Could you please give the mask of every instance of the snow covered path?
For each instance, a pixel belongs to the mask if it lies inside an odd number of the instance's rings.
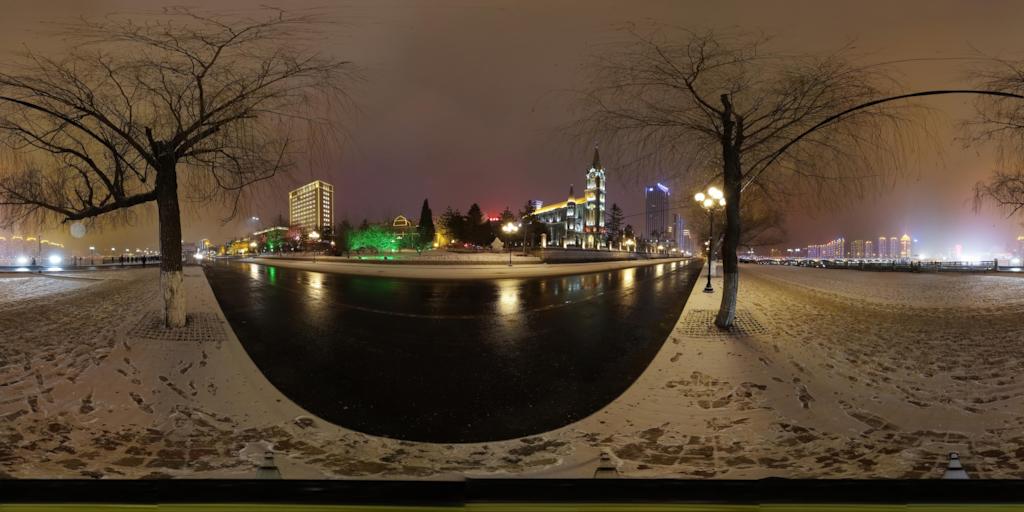
[[[589,477],[602,450],[610,451],[624,476],[701,478],[820,477],[939,477],[948,451],[958,449],[972,477],[1024,478],[1024,327],[1023,280],[1011,277],[907,274],[760,266],[742,267],[739,332],[721,334],[709,326],[721,294],[703,294],[697,285],[676,327],[649,368],[628,391],[602,411],[556,431],[511,441],[457,445],[416,443],[372,437],[331,425],[300,410],[268,384],[228,329],[204,277],[196,267],[186,269],[192,325],[175,340],[159,340],[159,331],[148,330],[157,307],[155,269],[103,272],[104,280],[72,285],[55,279],[0,284],[6,292],[31,285],[33,299],[0,304],[0,477],[251,477],[264,446],[273,445],[286,478],[438,478],[524,476]]]

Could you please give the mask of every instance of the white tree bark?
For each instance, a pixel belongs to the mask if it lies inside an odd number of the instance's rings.
[[[173,328],[180,328],[185,326],[186,322],[186,306],[183,276],[183,272],[179,270],[177,271],[161,271],[160,276],[160,284],[163,297],[164,307],[164,323],[166,327]]]

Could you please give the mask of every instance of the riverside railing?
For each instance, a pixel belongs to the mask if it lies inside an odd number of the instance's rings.
[[[784,258],[780,259],[766,258],[752,259],[749,258],[742,260],[747,263],[811,267],[815,268],[844,269],[871,271],[934,272],[965,272],[969,273],[988,272],[1024,272],[1024,266],[1017,260],[950,261],[885,260],[853,259],[792,259]]]

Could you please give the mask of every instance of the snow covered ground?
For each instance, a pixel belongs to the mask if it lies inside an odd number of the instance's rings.
[[[617,400],[591,417],[552,432],[510,441],[457,445],[415,443],[367,436],[322,421],[283,398],[258,372],[224,321],[206,281],[198,268],[188,268],[186,280],[192,324],[172,340],[150,327],[157,305],[155,268],[97,273],[98,281],[37,277],[0,279],[0,477],[251,477],[264,448],[272,445],[285,478],[437,478],[527,476],[589,477],[602,450],[608,450],[624,476],[697,478],[822,477],[939,477],[948,451],[957,449],[972,477],[1024,478],[1024,321],[1024,279],[1000,276],[909,274],[760,266],[742,267],[739,332],[721,334],[709,326],[721,294],[704,294],[698,284],[672,334],[646,372]],[[10,301],[23,287],[32,298]]]

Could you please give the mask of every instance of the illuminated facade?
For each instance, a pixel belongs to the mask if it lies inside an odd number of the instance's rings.
[[[644,225],[641,235],[644,239],[657,242],[671,238],[668,216],[670,192],[669,188],[657,182],[654,186],[644,187],[644,206],[645,210]]]
[[[865,258],[865,244],[863,240],[856,240],[852,243],[851,252],[851,257],[856,258]]]
[[[806,248],[806,257],[813,259],[843,259],[847,257],[846,243],[844,237],[840,237],[824,244],[816,245],[811,245]]]
[[[872,240],[867,240],[864,244],[864,250],[865,258],[875,258],[876,256],[874,248],[874,244]]]
[[[888,252],[888,256],[890,259],[894,259],[898,258],[900,254],[898,238],[894,237],[890,237],[889,240]]]
[[[912,238],[908,234],[904,234],[900,240],[900,250],[899,257],[905,259],[912,258],[913,254],[912,242]]]
[[[333,226],[334,204],[334,190],[332,185],[322,181],[316,180],[289,193],[289,225],[308,231],[316,230],[323,233],[325,227]]]
[[[586,174],[586,188],[582,197],[575,197],[573,185],[570,185],[569,196],[565,201],[537,208],[532,216],[547,226],[548,235],[547,246],[566,247],[597,248],[605,246],[606,231],[605,222],[606,187],[605,171],[601,163],[597,148],[595,148],[592,165]]]

